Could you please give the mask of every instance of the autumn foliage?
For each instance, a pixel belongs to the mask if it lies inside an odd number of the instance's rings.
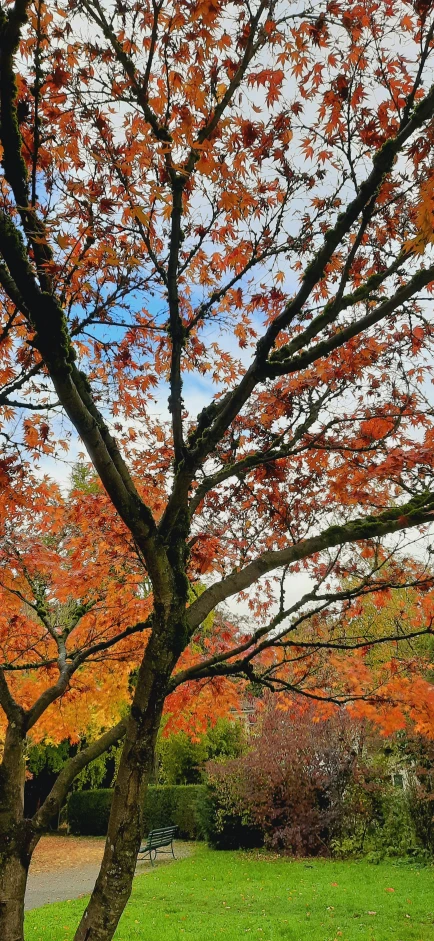
[[[1,661],[12,697],[25,709],[34,710],[35,720],[29,727],[29,742],[57,743],[67,739],[74,745],[87,738],[88,742],[120,720],[127,710],[140,661],[148,639],[145,624],[151,605],[150,590],[137,557],[108,499],[84,466],[76,466],[67,495],[47,479],[32,478],[28,470],[16,474],[13,489],[4,487],[1,497],[0,618]],[[219,676],[213,683],[185,684],[167,698],[165,733],[185,727],[194,736],[238,704],[237,689]],[[193,653],[183,655],[181,666],[204,657],[226,634],[223,626],[196,636]],[[66,682],[57,683],[63,662],[67,669]]]
[[[98,592],[96,563],[110,604],[99,601],[73,629],[65,657],[60,634],[15,609],[38,656],[56,657],[51,686],[66,693],[73,677],[110,676],[110,656],[78,670],[74,645],[113,640],[118,616],[128,624],[117,655],[124,680],[136,650],[121,762],[101,875],[75,941],[110,941],[131,887],[133,862],[140,837],[140,810],[166,698],[173,716],[186,706],[186,690],[200,689],[209,710],[211,682],[224,695],[246,683],[335,702],[351,701],[381,711],[420,693],[425,731],[432,725],[432,698],[426,672],[433,586],[429,534],[434,508],[431,378],[433,257],[434,21],[430,4],[393,0],[291,4],[277,0],[151,0],[11,0],[0,5],[0,332],[1,480],[7,496],[20,478],[29,515],[35,489],[36,520],[55,540],[28,552],[31,516],[18,534],[31,576],[40,565],[56,608],[67,597],[93,599]],[[15,700],[15,665],[24,666],[25,646],[13,626],[0,679],[2,708],[9,719],[5,763],[14,781],[21,774],[18,756],[36,714]],[[64,477],[64,463],[87,451],[97,490],[66,505],[46,480],[56,520],[39,508],[38,487],[47,468]],[[380,611],[384,592],[423,587],[426,599],[410,619],[399,617],[377,634],[356,614],[356,599],[371,596]],[[8,806],[10,886],[22,885],[29,846]],[[218,606],[236,597],[243,604],[244,625],[226,611],[211,642],[205,624]],[[64,524],[69,532],[57,579],[51,554]],[[22,932],[19,909],[8,916],[14,941]],[[18,591],[28,590],[17,567]],[[385,656],[371,654],[384,642]]]
[[[38,718],[32,732],[32,740],[59,741],[67,737],[76,742],[81,736],[94,734],[118,721],[121,707],[127,700],[128,679],[145,641],[142,637],[138,648],[136,636],[126,629],[146,618],[148,603],[143,588],[143,578],[104,497],[98,489],[90,492],[74,490],[66,496],[50,482],[32,479],[27,473],[25,486],[19,488],[17,479],[13,495],[4,493],[0,568],[1,574],[1,624],[0,637],[2,664],[9,678],[10,691],[23,707],[30,709],[46,691],[55,686],[62,657],[69,668],[68,680]],[[94,512],[99,518],[99,535],[95,537]],[[85,667],[89,657],[92,661],[90,668]],[[27,501],[31,485],[31,504]]]

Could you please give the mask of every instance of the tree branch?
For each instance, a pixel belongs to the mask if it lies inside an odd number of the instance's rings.
[[[185,331],[179,310],[178,275],[179,252],[181,243],[181,229],[183,181],[175,175],[172,179],[172,203],[170,248],[167,279],[170,325],[170,336],[172,347],[171,357],[169,409],[172,416],[172,428],[174,447],[174,460],[176,469],[183,459],[184,447],[182,420],[182,410],[183,406],[182,393],[181,359],[185,338]]]
[[[14,723],[18,720],[22,722],[24,715],[24,710],[16,701],[13,697],[10,691],[2,668],[0,666],[0,705],[10,723]]]
[[[58,776],[56,781],[48,795],[33,817],[31,822],[36,832],[46,829],[52,817],[59,813],[65,798],[74,779],[89,763],[97,758],[111,747],[119,742],[124,737],[126,726],[126,719],[122,719],[118,724],[102,735],[94,742],[68,760]]]
[[[206,590],[188,609],[187,618],[191,629],[195,629],[216,606],[227,598],[247,588],[262,576],[281,567],[309,557],[328,548],[352,542],[374,538],[415,526],[431,523],[434,515],[434,493],[429,492],[414,498],[406,504],[387,510],[375,516],[368,516],[356,519],[340,525],[331,526],[321,533],[303,540],[284,549],[265,552],[242,569],[233,573]]]
[[[315,286],[322,277],[326,266],[330,261],[335,251],[350,231],[354,223],[376,194],[384,178],[390,173],[396,157],[409,139],[434,113],[434,85],[418,104],[408,120],[394,137],[390,139],[374,154],[372,171],[361,185],[357,194],[331,228],[326,233],[323,244],[305,270],[301,286],[295,297],[288,301],[281,314],[274,319],[257,345],[255,359],[236,388],[223,399],[218,407],[213,403],[202,415],[202,426],[199,440],[192,448],[188,458],[190,477],[186,473],[178,483],[178,490],[185,489],[195,470],[215,446],[248,399],[256,385],[268,375],[269,364],[268,357],[280,332],[286,329],[299,314]],[[415,285],[418,275],[420,287],[425,283],[421,271],[408,283]],[[304,364],[297,363],[297,369]]]

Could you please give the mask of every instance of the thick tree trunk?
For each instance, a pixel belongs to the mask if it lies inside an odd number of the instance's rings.
[[[3,941],[24,941],[24,902],[27,880],[29,860],[25,851],[21,855],[17,849],[7,858],[3,857],[1,863],[0,894],[0,936]]]
[[[155,746],[169,679],[176,657],[169,650],[158,650],[158,641],[151,637],[140,671],[114,792],[103,861],[91,898],[75,935],[74,941],[111,941],[131,892],[138,851],[142,836],[144,799],[148,783],[153,773]]]
[[[15,719],[10,721],[7,729],[2,763],[0,767],[0,938],[4,941],[24,941],[24,899],[32,846],[32,827],[24,819],[24,784],[25,776],[24,745],[25,735],[18,711]]]
[[[153,765],[153,750],[156,739],[152,736],[154,740],[148,739],[147,751],[151,758],[144,761],[137,761],[137,755],[143,752],[144,739],[131,743],[118,778],[114,793],[103,862],[91,898],[75,935],[75,941],[111,941],[121,916],[130,896],[136,863],[138,850],[142,835],[142,809],[147,786]]]

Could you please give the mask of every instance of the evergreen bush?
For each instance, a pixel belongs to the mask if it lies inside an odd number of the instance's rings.
[[[97,789],[93,790],[73,792],[69,797],[67,807],[67,822],[69,831],[75,835],[88,835],[99,836],[106,835],[112,797],[113,789]]]
[[[262,847],[264,843],[263,829],[254,824],[247,810],[243,813],[237,813],[233,808],[233,802],[227,799],[228,795],[223,794],[221,789],[211,784],[200,793],[197,808],[198,818],[204,837],[214,849],[223,850],[249,849]]]

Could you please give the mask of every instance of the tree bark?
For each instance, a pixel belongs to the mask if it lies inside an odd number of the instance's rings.
[[[17,709],[15,714],[9,723],[6,734],[3,759],[0,768],[0,909],[0,936],[3,941],[24,941],[24,897],[31,854],[32,828],[24,819],[24,791],[25,771],[24,748],[25,734],[23,718]]]
[[[153,772],[156,740],[170,676],[178,655],[157,636],[153,635],[149,643],[140,669],[114,792],[102,865],[90,900],[74,937],[74,941],[111,941],[121,916],[130,896],[143,827],[143,807],[146,791]]]
[[[30,855],[22,843],[21,847],[17,841],[11,848],[10,854],[1,854],[0,922],[0,936],[3,941],[24,941],[24,903],[30,859]]]

